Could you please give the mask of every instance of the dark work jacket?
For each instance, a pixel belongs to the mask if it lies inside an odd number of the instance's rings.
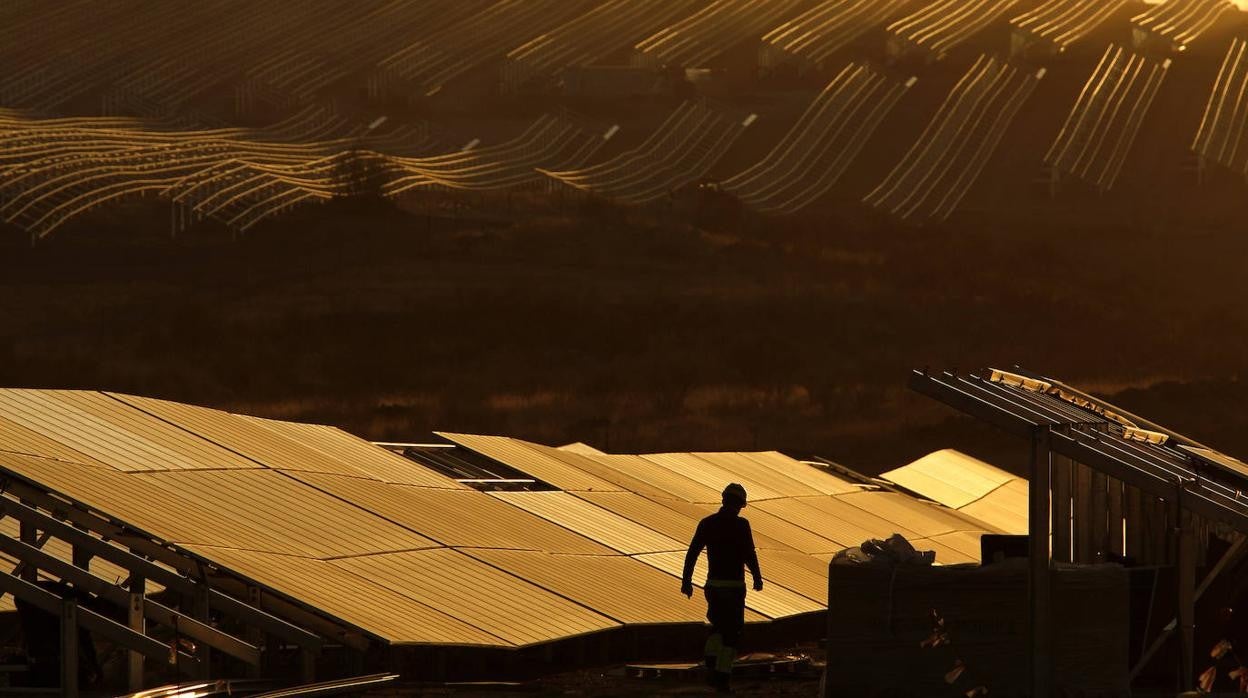
[[[722,510],[701,520],[698,525],[686,555],[682,581],[691,582],[696,562],[703,548],[707,548],[708,566],[708,580],[744,583],[744,568],[748,567],[755,580],[762,579],[749,521],[735,514]]]

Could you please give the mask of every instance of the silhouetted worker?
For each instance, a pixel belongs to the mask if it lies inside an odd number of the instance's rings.
[[[753,590],[762,591],[763,582],[749,522],[738,515],[748,499],[743,485],[732,483],[723,490],[721,510],[700,521],[689,547],[684,566],[681,592],[689,598],[693,593],[692,577],[701,550],[707,548],[708,574],[704,589],[708,607],[707,616],[712,628],[705,647],[705,658],[709,681],[721,692],[729,692],[729,681],[737,647],[744,624],[745,596],[744,569],[748,566],[753,579]]]

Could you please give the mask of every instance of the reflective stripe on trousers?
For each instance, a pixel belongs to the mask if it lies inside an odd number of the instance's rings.
[[[704,652],[706,667],[722,674],[730,674],[734,665],[736,649],[723,643],[722,635],[718,633],[712,633],[707,639]]]
[[[704,592],[707,602],[707,618],[712,627],[711,635],[708,637],[705,654],[708,666],[717,672],[725,675],[730,674],[744,623],[744,615],[746,591],[744,583],[730,580],[708,580]]]

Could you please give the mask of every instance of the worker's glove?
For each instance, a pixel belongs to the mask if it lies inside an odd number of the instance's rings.
[[[687,597],[691,598],[693,594],[693,587],[692,583],[687,581],[683,581],[681,588],[681,593]]]
[[[755,578],[754,580],[753,587],[754,591],[763,591],[763,582],[762,578]]]

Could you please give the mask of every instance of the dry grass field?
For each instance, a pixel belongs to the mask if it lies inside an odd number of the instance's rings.
[[[151,224],[160,208],[122,207],[34,249],[15,242],[0,254],[0,381],[3,385],[97,388],[153,395],[270,416],[333,423],[375,439],[420,439],[433,429],[504,433],[552,444],[580,440],[618,451],[778,448],[798,455],[819,454],[871,472],[952,445],[1011,466],[1022,462],[1016,445],[905,389],[909,369],[1023,365],[1084,387],[1233,453],[1248,453],[1242,347],[1248,334],[1241,269],[1248,241],[1231,222],[1240,207],[1210,208],[1206,220],[1167,218],[1165,202],[1145,203],[1119,221],[1077,218],[1076,203],[1039,209],[1005,226],[993,215],[964,215],[936,228],[899,227],[861,214],[773,223],[724,221],[691,209],[660,215],[588,205],[537,208],[491,222],[435,219],[374,203],[345,201],[295,212],[237,242],[207,226],[175,240]]]

